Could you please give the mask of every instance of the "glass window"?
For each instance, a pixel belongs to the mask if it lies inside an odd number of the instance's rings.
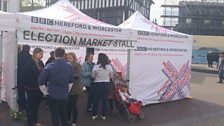
[[[3,11],[7,12],[8,8],[8,4],[7,1],[4,0],[3,3]]]
[[[0,0],[0,10],[2,10],[2,0]]]
[[[191,18],[187,18],[186,21],[187,24],[191,24],[192,23],[192,19]]]
[[[95,4],[96,0],[92,0],[92,4],[91,8],[94,8],[95,6]]]
[[[121,1],[122,0],[117,0],[118,4],[117,2],[117,6],[120,6],[121,4],[120,5]]]
[[[110,0],[110,6],[113,7],[114,5],[113,6],[114,0]]]
[[[103,7],[102,6],[101,4],[103,3],[101,3],[102,1],[103,0],[99,0],[99,8]]]
[[[125,0],[121,0],[121,6],[125,6]]]
[[[205,25],[209,25],[210,24],[210,20],[209,19],[205,19],[204,22]]]
[[[80,1],[81,5],[81,9],[84,9],[84,0]]]

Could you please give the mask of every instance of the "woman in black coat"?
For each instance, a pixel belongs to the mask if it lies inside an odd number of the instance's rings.
[[[42,61],[41,60],[43,56],[43,50],[40,48],[35,48],[33,52],[32,58],[28,61],[27,62],[23,71],[24,83],[24,87],[26,91],[28,99],[27,102],[27,107],[26,111],[27,115],[28,126],[36,126],[40,125],[38,122],[38,112],[39,106],[41,102],[43,94],[42,94],[37,83],[38,78],[40,73],[44,67],[44,65]]]

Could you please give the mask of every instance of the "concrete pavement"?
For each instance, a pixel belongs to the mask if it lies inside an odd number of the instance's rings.
[[[91,115],[85,110],[86,94],[81,95],[79,99],[79,113],[78,126],[224,126],[224,84],[220,84],[216,83],[218,79],[218,74],[212,74],[197,72],[192,72],[191,90],[191,94],[194,99],[187,99],[170,102],[159,104],[155,104],[146,106],[142,110],[146,117],[142,120],[137,120],[131,123],[126,120],[126,115],[119,114],[116,116],[109,116],[107,120],[104,121],[100,119],[93,121],[90,119]],[[11,122],[8,117],[8,108],[6,104],[0,104],[0,126],[12,126]],[[44,124],[44,126],[51,126],[49,113],[48,109],[44,107],[43,103],[40,110],[40,122]]]

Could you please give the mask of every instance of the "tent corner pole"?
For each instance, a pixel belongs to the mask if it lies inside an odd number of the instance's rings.
[[[3,31],[1,31],[0,38],[0,104],[2,104],[2,78],[3,80],[2,74],[3,76],[2,69],[2,49],[3,51],[2,47],[3,37],[2,38],[3,34]]]

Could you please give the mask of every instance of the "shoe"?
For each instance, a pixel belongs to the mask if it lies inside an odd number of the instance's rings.
[[[98,116],[96,115],[94,116],[92,116],[92,120],[94,120],[98,118]]]
[[[92,108],[88,108],[87,111],[88,112],[92,112]]]
[[[217,83],[222,83],[222,81],[218,81]]]
[[[104,120],[106,120],[106,117],[101,115],[101,119]]]
[[[43,126],[39,123],[37,123],[32,126]]]
[[[72,123],[71,126],[76,126],[76,123]]]

